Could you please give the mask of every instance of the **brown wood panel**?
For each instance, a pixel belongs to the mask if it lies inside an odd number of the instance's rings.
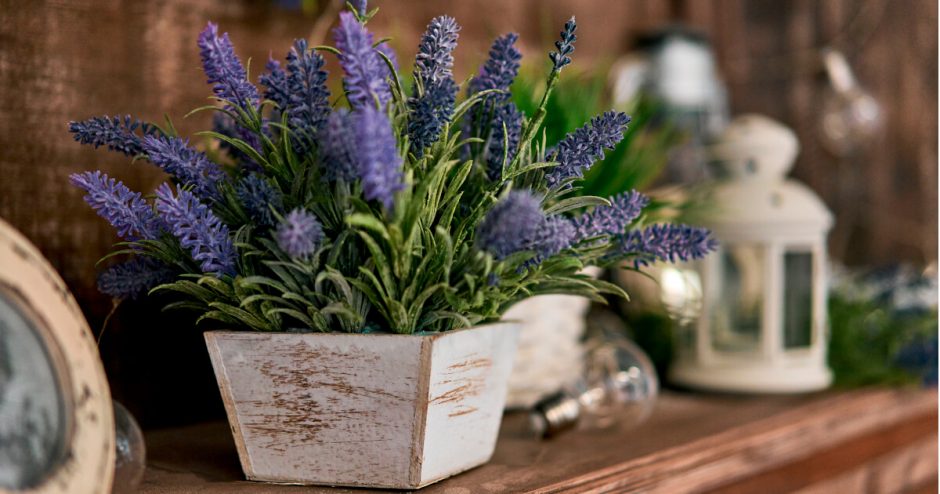
[[[638,428],[571,432],[550,441],[537,441],[519,434],[522,417],[510,414],[506,419],[494,457],[488,464],[424,489],[420,492],[456,494],[483,493],[627,492],[668,493],[702,492],[739,480],[760,479],[741,492],[783,492],[836,477],[856,466],[871,462],[872,479],[883,488],[874,492],[891,492],[936,474],[936,462],[916,462],[915,456],[892,456],[892,452],[909,450],[923,455],[923,441],[936,436],[936,392],[867,391],[794,397],[705,396],[669,394],[662,396],[650,421]],[[142,494],[165,494],[186,492],[219,493],[358,492],[354,490],[279,486],[243,481],[228,428],[219,423],[148,433],[149,463],[141,490]],[[785,476],[772,473],[783,467]],[[898,472],[911,474],[899,480]]]

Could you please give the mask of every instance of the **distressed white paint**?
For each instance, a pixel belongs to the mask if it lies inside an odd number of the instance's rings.
[[[105,494],[111,492],[115,457],[115,433],[112,404],[108,386],[95,341],[80,309],[62,279],[34,245],[8,224],[0,219],[0,297],[6,297],[29,318],[45,347],[58,381],[57,389],[35,389],[34,394],[61,393],[65,411],[66,438],[64,442],[64,457],[45,471],[37,484],[25,489],[0,487],[0,494]],[[0,376],[0,391],[8,379],[16,380],[18,376]],[[3,409],[0,405],[0,422],[4,420]]]
[[[494,450],[519,328],[510,322],[425,336],[378,334],[311,333],[305,334],[214,331],[205,335],[244,471],[248,479],[290,483],[415,489],[487,462]]]

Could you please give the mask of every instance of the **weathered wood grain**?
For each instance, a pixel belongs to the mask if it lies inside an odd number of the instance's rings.
[[[515,323],[501,323],[470,329],[424,336],[376,334],[302,334],[211,331],[205,334],[245,476],[252,480],[291,483],[400,488],[417,488],[487,462],[495,446],[519,329]]]
[[[787,397],[663,394],[650,421],[638,428],[572,432],[550,441],[535,441],[520,432],[525,416],[507,415],[497,448],[490,463],[422,490],[426,494],[570,492],[707,492],[711,489],[728,489],[732,492],[786,492],[818,485],[860,485],[865,488],[818,492],[869,492],[897,492],[920,479],[936,478],[937,464],[928,457],[919,457],[936,438],[937,398],[936,391],[862,391]],[[150,461],[141,494],[173,494],[185,492],[240,494],[317,493],[360,492],[342,489],[281,487],[240,481],[241,475],[228,429],[219,423],[174,430],[150,432],[147,437]],[[864,478],[860,480],[837,480],[853,474]],[[730,490],[738,483],[747,489],[739,491]],[[898,480],[901,471],[910,479]]]

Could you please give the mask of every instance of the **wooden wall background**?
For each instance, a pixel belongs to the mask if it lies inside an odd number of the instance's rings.
[[[936,260],[937,242],[937,0],[620,0],[615,2],[595,0],[373,0],[384,11],[370,26],[392,37],[406,64],[428,19],[443,12],[454,15],[463,26],[457,74],[464,78],[484,57],[491,38],[511,28],[521,33],[523,50],[530,59],[541,59],[565,19],[576,13],[580,27],[576,65],[601,64],[627,49],[630,37],[670,22],[685,22],[703,31],[712,38],[729,91],[733,112],[763,112],[796,128],[804,147],[794,174],[817,190],[836,211],[838,222],[833,237],[834,255],[852,264]],[[67,121],[102,114],[129,114],[156,121],[167,111],[183,134],[207,127],[207,114],[183,120],[186,111],[205,103],[209,90],[200,71],[195,38],[210,18],[230,33],[242,58],[252,57],[256,73],[270,51],[281,57],[295,36],[322,37],[328,27],[303,14],[272,2],[220,0],[62,0],[0,1],[0,215],[34,241],[62,274],[97,329],[112,305],[94,289],[95,262],[115,240],[110,228],[83,204],[80,192],[66,184],[69,173],[99,167],[137,190],[152,191],[165,177],[144,162],[132,164],[121,156],[78,146],[67,133]],[[116,398],[127,403],[146,426],[185,422],[219,415],[218,399],[200,335],[184,320],[157,313],[157,308],[145,302],[125,305],[117,314],[101,346]],[[823,88],[814,53],[825,44],[845,50],[859,77],[883,106],[884,126],[862,155],[841,164],[821,148],[816,135]]]

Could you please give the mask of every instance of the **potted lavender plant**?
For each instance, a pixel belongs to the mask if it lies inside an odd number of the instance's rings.
[[[86,192],[85,200],[116,228],[123,241],[112,255],[128,258],[100,273],[99,289],[119,299],[157,292],[171,296],[166,308],[193,310],[212,330],[205,335],[245,473],[250,480],[415,489],[486,462],[494,450],[518,328],[498,319],[511,304],[535,294],[566,293],[600,300],[603,293],[625,296],[619,287],[577,273],[586,265],[702,256],[714,247],[706,230],[644,226],[640,216],[645,200],[635,193],[609,199],[575,195],[581,174],[621,137],[630,118],[618,112],[606,112],[551,150],[539,138],[547,97],[573,50],[575,22],[567,23],[554,53],[543,104],[528,118],[511,103],[507,90],[519,67],[512,33],[497,39],[485,65],[469,83],[461,103],[451,69],[459,29],[453,17],[433,18],[422,39],[414,67],[414,90],[404,91],[392,52],[365,29],[372,13],[361,2],[342,14],[334,35],[336,47],[309,47],[304,40],[295,41],[283,64],[271,59],[257,89],[248,79],[227,35],[210,23],[198,38],[203,65],[219,105],[199,109],[215,111],[215,129],[201,134],[219,142],[225,153],[213,159],[194,148],[168,123],[162,127],[127,118],[96,118],[70,124],[76,140],[150,161],[171,177],[157,189],[153,203],[100,171],[74,174],[71,181]],[[342,103],[332,109],[323,55],[335,54],[344,73]]]

